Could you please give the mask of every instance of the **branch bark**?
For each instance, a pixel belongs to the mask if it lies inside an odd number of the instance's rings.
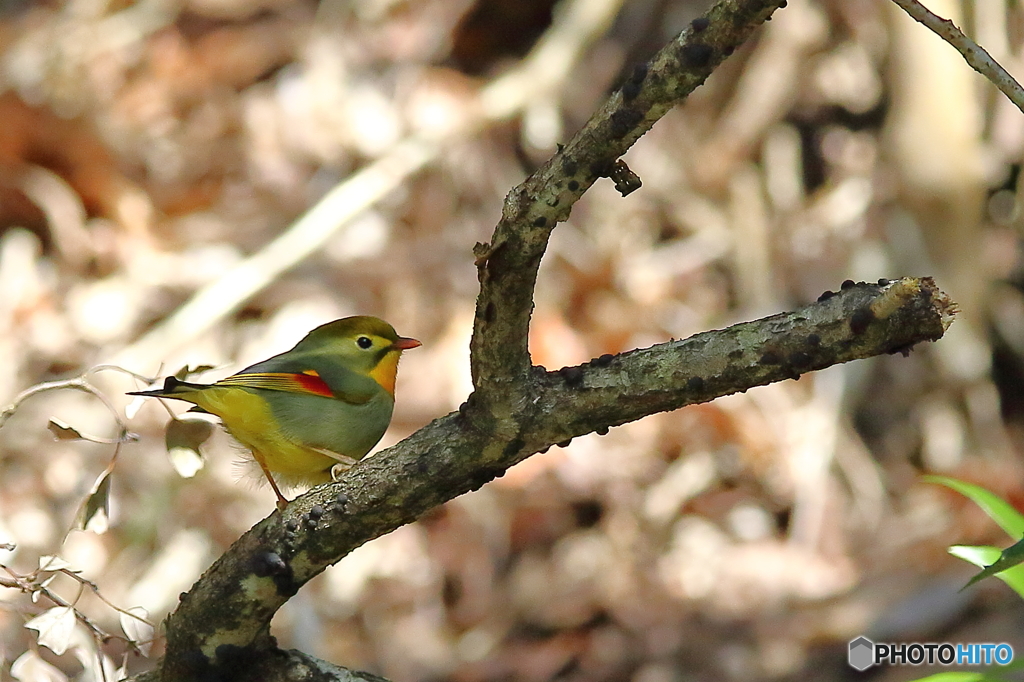
[[[537,271],[553,227],[568,216],[572,204],[599,178],[610,174],[617,159],[660,117],[695,88],[785,0],[721,0],[648,63],[637,67],[622,87],[556,156],[508,195],[501,220],[490,242],[475,248],[481,287],[470,348],[474,391],[459,411],[438,419],[395,446],[357,464],[341,482],[312,489],[244,534],[196,583],[166,622],[167,646],[160,678],[168,682],[234,676],[259,664],[260,679],[282,679],[295,654],[278,650],[268,633],[271,617],[303,584],[360,545],[413,520],[435,506],[480,487],[530,455],[591,432],[604,433],[613,426],[840,363],[877,354],[908,351],[915,343],[941,338],[956,308],[929,278],[871,284],[846,282],[841,291],[802,309],[633,351],[552,372],[532,365],[526,344]]]

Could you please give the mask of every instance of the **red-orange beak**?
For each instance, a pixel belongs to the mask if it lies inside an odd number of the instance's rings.
[[[400,337],[390,346],[394,349],[403,350],[401,351],[407,350],[421,346],[422,344],[419,340],[407,337]]]

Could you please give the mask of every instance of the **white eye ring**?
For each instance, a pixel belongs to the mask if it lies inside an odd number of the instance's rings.
[[[358,347],[365,350],[371,348],[373,344],[372,340],[367,336],[359,336],[356,340]]]

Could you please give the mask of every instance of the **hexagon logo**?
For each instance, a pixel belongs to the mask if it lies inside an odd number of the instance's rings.
[[[848,662],[850,666],[859,671],[863,671],[872,666],[874,662],[874,643],[863,635],[849,642],[848,649]]]

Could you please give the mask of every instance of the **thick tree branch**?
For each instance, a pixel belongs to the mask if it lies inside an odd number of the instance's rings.
[[[249,531],[203,575],[168,620],[164,680],[195,679],[254,657],[274,655],[265,635],[273,614],[306,582],[359,545],[411,521],[433,507],[483,485],[528,456],[570,439],[659,412],[694,404],[858,358],[909,350],[917,342],[939,339],[952,320],[956,308],[930,279],[907,278],[893,283],[848,285],[841,291],[802,309],[614,356],[603,356],[584,365],[551,372],[535,367],[524,381],[524,398],[510,407],[509,413],[482,427],[464,417],[469,407],[440,418],[393,447],[358,463],[343,481],[311,490]]]

